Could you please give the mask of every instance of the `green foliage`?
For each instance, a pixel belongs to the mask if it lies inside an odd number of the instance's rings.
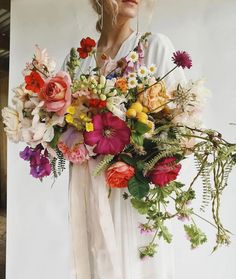
[[[129,180],[128,184],[128,188],[130,193],[133,197],[137,199],[141,199],[147,195],[149,191],[149,182],[147,180],[143,179],[142,180],[136,175]]]
[[[103,159],[96,167],[93,173],[94,176],[101,174],[110,164],[114,158],[114,155],[112,155],[108,154],[110,155],[105,155]]]
[[[159,230],[160,230],[158,234],[159,238],[163,237],[163,238],[167,243],[171,243],[173,235],[169,232],[168,228],[161,223],[159,226]]]
[[[142,135],[149,131],[150,131],[151,128],[146,124],[139,121],[136,121],[134,125],[134,129],[138,134]]]
[[[71,48],[70,53],[70,58],[67,63],[67,70],[72,80],[73,83],[74,80],[76,75],[76,71],[78,67],[80,64],[79,58],[77,54],[77,50],[75,48]]]
[[[207,238],[205,234],[194,224],[190,224],[192,225],[184,225],[184,229],[188,237],[191,244],[191,248],[193,249],[198,247],[206,242],[207,242]]]
[[[55,178],[59,177],[65,169],[66,160],[65,159],[61,151],[56,147],[56,153],[57,157],[54,157],[51,161],[52,173],[54,177]]]
[[[136,167],[136,163],[135,159],[130,156],[126,154],[120,154],[119,157],[121,160],[131,166]]]
[[[132,198],[131,201],[132,206],[140,213],[138,214],[147,214],[149,208],[149,204],[146,202],[142,200],[134,198]]]
[[[139,249],[140,257],[141,259],[147,257],[152,257],[157,253],[157,249],[158,245],[155,243],[151,243],[147,246],[143,247]]]

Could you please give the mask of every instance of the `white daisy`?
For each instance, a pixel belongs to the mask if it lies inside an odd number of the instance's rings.
[[[152,75],[156,72],[157,68],[155,64],[151,64],[149,68],[149,74]]]
[[[131,51],[128,56],[128,61],[130,61],[134,63],[137,62],[139,57],[137,52],[133,51]]]
[[[137,86],[137,82],[136,78],[129,78],[128,81],[128,87],[131,88],[135,88]]]
[[[142,66],[138,69],[138,73],[139,77],[143,78],[147,77],[148,73],[148,71],[147,67],[143,66]]]
[[[132,72],[128,74],[128,77],[131,78],[136,78],[137,76],[138,75],[134,72]]]

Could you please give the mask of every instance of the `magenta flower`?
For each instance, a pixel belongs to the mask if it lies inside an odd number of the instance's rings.
[[[131,133],[125,122],[116,116],[114,116],[111,112],[108,112],[95,115],[92,120],[94,128],[94,131],[90,132],[84,132],[84,138],[85,144],[92,146],[96,145],[94,152],[98,154],[112,154],[114,155],[120,153],[124,148],[130,141],[130,135]]]
[[[173,55],[172,59],[174,63],[175,64],[179,67],[182,67],[184,69],[186,66],[189,70],[192,66],[192,61],[189,54],[187,52],[183,51],[176,51]]]

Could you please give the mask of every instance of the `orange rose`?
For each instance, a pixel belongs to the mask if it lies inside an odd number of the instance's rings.
[[[151,112],[155,112],[156,113],[164,109],[165,105],[168,101],[170,97],[167,95],[166,91],[166,87],[164,82],[162,81],[158,83],[149,88],[142,93],[140,95],[138,99],[142,104],[144,106]]]
[[[121,93],[126,93],[128,89],[128,87],[127,82],[125,78],[120,78],[116,81],[115,86],[115,87],[121,90],[123,92]]]
[[[109,186],[113,188],[123,188],[128,187],[128,181],[134,176],[135,172],[134,168],[131,166],[123,162],[117,162],[115,163],[107,169],[106,174],[106,180]]]

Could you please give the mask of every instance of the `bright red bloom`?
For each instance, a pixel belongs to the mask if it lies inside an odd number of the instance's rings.
[[[102,108],[106,107],[106,101],[103,101],[99,99],[89,99],[89,105],[92,107],[98,108]]]
[[[93,49],[96,45],[96,42],[92,39],[89,37],[85,38],[87,39],[83,38],[80,43],[81,47],[76,49],[79,53],[80,57],[81,58],[85,59]]]
[[[94,152],[98,154],[112,154],[114,155],[119,153],[123,150],[126,145],[130,143],[130,136],[131,132],[124,121],[119,118],[115,116],[110,112],[105,112],[107,113],[103,113],[95,115],[92,120],[94,128],[93,132],[84,132],[84,140],[85,144],[92,146],[96,145]]]
[[[170,182],[176,179],[181,168],[181,164],[176,164],[176,158],[174,157],[168,157],[163,159],[156,164],[154,168],[148,175],[148,176],[153,184],[154,183],[156,186],[163,187]]]
[[[44,85],[44,81],[38,72],[34,71],[33,71],[29,74],[31,75],[25,76],[25,78],[26,86],[24,87],[28,90],[30,90],[34,92],[35,93],[39,93],[42,88]]]
[[[186,52],[184,51],[180,52],[182,51],[178,51],[174,53],[173,52],[173,56],[172,59],[175,64],[179,67],[182,67],[184,69],[186,66],[189,70],[192,66],[192,61],[189,54]]]

